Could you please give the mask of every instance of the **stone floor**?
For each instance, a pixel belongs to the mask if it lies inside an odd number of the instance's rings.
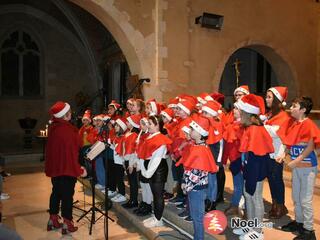
[[[41,169],[42,162],[39,167],[30,166],[30,169],[34,170],[34,173],[26,174],[21,174],[21,169],[14,175],[6,180],[4,184],[5,192],[9,193],[11,197],[9,200],[3,201],[3,214],[5,217],[4,223],[15,230],[25,239],[104,239],[104,232],[103,219],[99,220],[94,227],[92,236],[89,236],[89,221],[85,218],[78,223],[79,231],[73,234],[68,236],[61,237],[61,233],[56,231],[48,232],[46,230],[48,200],[51,189],[50,179],[46,177],[43,173],[35,172]],[[115,223],[109,223],[109,239],[119,240],[126,239],[146,239],[139,232],[139,230],[145,234],[141,223],[141,219],[135,217],[133,213],[124,209],[120,206],[115,206],[110,214],[116,221]],[[278,227],[286,223],[293,217],[294,213],[293,203],[291,199],[291,189],[290,184],[286,184],[286,204],[289,210],[289,214],[281,219],[274,222],[274,228],[264,230],[266,240],[280,239],[279,240],[293,239],[294,235],[280,231]],[[314,225],[317,237],[320,238],[320,208],[316,206],[320,205],[320,194],[316,193],[313,200],[314,208]],[[227,206],[230,199],[230,194],[232,190],[232,181],[230,172],[226,170],[226,204],[218,205],[218,209],[222,210]],[[80,200],[80,206],[83,207],[83,202],[87,202],[86,209],[91,199],[88,195],[84,195],[81,184],[77,183],[75,199]],[[175,233],[168,225],[162,228],[148,229],[154,232],[153,236],[169,234]],[[209,239],[238,239],[235,235],[231,233],[231,229],[228,227],[224,234],[215,236]],[[268,211],[270,207],[270,196],[268,184],[266,181],[264,187],[265,210]],[[291,175],[290,172],[284,171],[285,178],[289,179]],[[76,210],[74,212],[75,219],[79,216],[80,212]],[[180,234],[176,235],[178,239],[187,239]],[[185,221],[176,217],[175,221],[180,223]],[[175,238],[162,236],[161,239],[173,239]],[[171,210],[167,206],[166,211]],[[173,211],[175,216],[177,211]],[[270,221],[266,218],[265,221]]]
[[[9,200],[2,201],[3,207],[4,224],[17,231],[23,239],[28,240],[73,239],[82,239],[95,240],[105,239],[104,232],[104,218],[100,219],[93,227],[93,231],[91,237],[89,234],[89,220],[85,218],[78,223],[79,230],[71,235],[62,236],[60,231],[56,231],[46,232],[46,225],[48,218],[47,207],[48,209],[48,200],[50,195],[51,187],[50,179],[46,177],[43,173],[34,173],[30,174],[26,174],[14,175],[8,178],[4,184],[5,191],[11,195]],[[113,223],[109,221],[109,239],[118,240],[126,239],[131,240],[145,239],[137,230],[134,226],[120,215],[112,211],[108,214],[116,221]],[[87,202],[86,209],[90,208],[91,197],[83,193],[81,184],[77,182],[75,194],[75,200],[80,200],[79,206],[83,208],[84,201]],[[79,210],[74,210],[74,219],[77,220],[81,213]]]

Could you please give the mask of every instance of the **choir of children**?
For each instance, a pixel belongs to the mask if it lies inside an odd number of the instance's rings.
[[[163,104],[151,99],[145,103],[140,99],[131,98],[127,100],[125,112],[119,112],[120,104],[113,101],[109,104],[107,118],[97,114],[93,119],[94,128],[90,125],[91,121],[90,112],[84,112],[83,125],[79,132],[84,148],[98,140],[103,141],[110,146],[105,153],[96,158],[97,187],[103,189],[106,183],[109,191],[103,191],[115,202],[121,202],[125,208],[135,208],[134,213],[140,216],[152,215],[142,223],[147,227],[163,226],[162,216],[164,209],[164,191],[168,173],[172,175],[177,184],[175,197],[169,200],[169,204],[175,204],[186,210],[180,216],[194,222],[194,239],[204,239],[203,217],[206,211],[215,210],[217,204],[224,201],[225,166],[228,162],[233,179],[233,192],[229,207],[225,210],[225,214],[240,217],[244,217],[248,220],[257,219],[261,223],[264,217],[263,188],[264,178],[268,179],[272,200],[272,206],[266,217],[277,220],[288,213],[285,203],[285,190],[283,176],[286,154],[290,154],[292,161],[287,162],[293,173],[292,183],[293,199],[295,210],[295,220],[282,227],[283,231],[297,232],[295,239],[314,239],[312,197],[317,171],[317,157],[314,150],[320,146],[320,132],[316,125],[307,117],[312,107],[312,100],[307,97],[300,97],[295,99],[291,108],[291,117],[285,110],[285,101],[287,97],[287,88],[279,86],[268,89],[265,100],[261,97],[250,93],[248,86],[244,85],[237,88],[234,92],[234,109],[227,114],[216,99],[221,100],[221,94],[202,93],[198,97],[182,94],[170,101],[167,107]],[[234,229],[234,233],[240,235],[240,239],[264,239],[263,229],[257,226]],[[124,172],[126,172],[129,184],[128,199],[125,193]],[[241,212],[239,206],[242,196],[245,200],[245,217]],[[138,190],[139,184],[142,190],[142,200],[138,205]],[[104,169],[103,159],[107,160],[109,169]],[[103,119],[107,119],[108,129],[102,128],[104,123]],[[106,171],[108,182],[104,182]]]

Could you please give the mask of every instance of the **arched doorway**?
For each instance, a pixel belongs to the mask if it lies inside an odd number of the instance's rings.
[[[96,2],[92,1],[76,0],[68,0],[77,5],[92,15],[103,24],[106,29],[110,32],[120,47],[125,56],[132,74],[137,74],[142,77],[144,74],[143,68],[137,53],[138,47],[134,42],[134,38],[129,30],[128,25],[127,28],[128,32],[123,29],[126,24],[125,24],[121,18],[121,12],[115,7],[111,4],[107,4],[103,7]]]
[[[225,95],[225,107],[230,108],[233,103],[233,92],[237,84],[235,66],[238,60],[238,68],[240,73],[238,85],[249,85],[251,92],[260,95],[264,95],[267,89],[272,86],[283,85],[289,87],[289,95],[288,100],[292,99],[296,94],[297,90],[296,82],[296,78],[290,67],[288,62],[272,48],[264,45],[256,44],[254,45],[249,45],[233,50],[231,54],[225,59],[225,64],[223,70],[220,69],[221,75],[219,87],[219,91]]]

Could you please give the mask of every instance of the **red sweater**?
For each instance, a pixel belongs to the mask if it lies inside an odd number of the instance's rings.
[[[83,171],[80,167],[78,157],[81,144],[81,140],[78,133],[78,129],[68,122],[62,119],[53,119],[53,121],[49,128],[48,140],[47,142],[46,149],[45,172],[48,177],[67,176],[77,177],[81,175]]]

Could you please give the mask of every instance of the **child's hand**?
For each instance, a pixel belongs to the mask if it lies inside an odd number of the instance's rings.
[[[288,168],[289,166],[292,170],[293,169],[297,166],[297,162],[295,159],[294,161],[290,161],[288,164]]]
[[[276,162],[280,163],[284,162],[286,158],[286,154],[284,152],[282,155],[276,158],[275,159]]]

